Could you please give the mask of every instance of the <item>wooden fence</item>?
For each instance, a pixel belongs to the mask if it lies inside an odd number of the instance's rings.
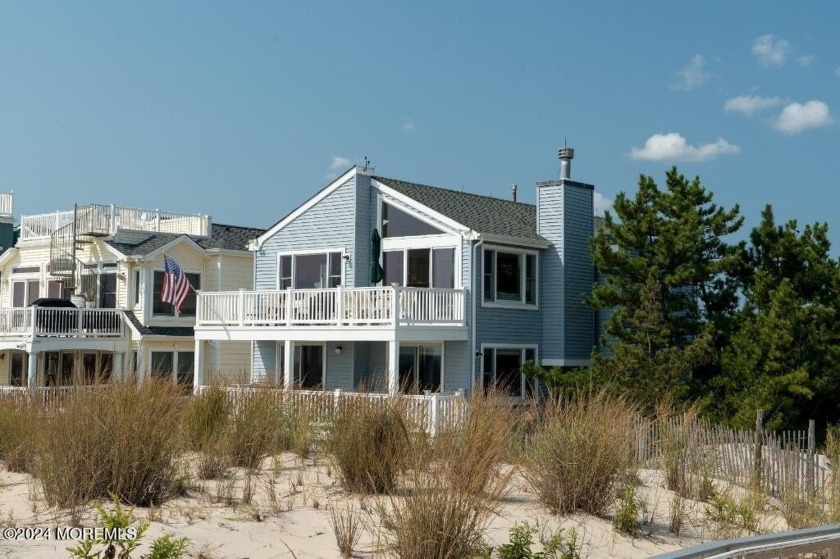
[[[802,496],[813,495],[825,489],[830,473],[826,459],[815,452],[813,420],[808,431],[769,432],[762,429],[760,419],[755,431],[739,430],[716,425],[692,415],[683,415],[639,424],[636,450],[637,460],[642,465],[660,468],[668,461],[686,476],[705,475],[727,483],[744,486],[751,485],[770,495],[777,496],[784,494]]]

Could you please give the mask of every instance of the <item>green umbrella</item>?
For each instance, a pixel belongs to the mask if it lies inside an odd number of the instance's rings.
[[[381,238],[376,228],[375,230],[374,228],[371,239],[371,257],[370,276],[369,278],[372,285],[375,285],[384,279],[384,271],[379,262],[381,251]]]

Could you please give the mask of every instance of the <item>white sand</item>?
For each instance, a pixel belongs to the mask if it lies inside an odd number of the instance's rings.
[[[267,459],[253,484],[254,494],[251,504],[242,504],[244,477],[240,471],[232,491],[236,504],[218,502],[230,493],[223,482],[208,480],[191,489],[187,496],[171,500],[158,509],[136,509],[138,519],[151,521],[144,540],[147,544],[165,532],[189,539],[189,549],[193,557],[212,558],[331,558],[340,556],[331,525],[329,506],[341,509],[352,502],[365,508],[366,528],[356,551],[358,557],[381,556],[377,550],[379,522],[374,499],[347,495],[323,459],[317,465],[286,454],[279,458],[279,464]],[[517,522],[524,521],[539,525],[546,534],[561,526],[566,529],[575,528],[582,546],[582,556],[593,558],[641,558],[692,545],[724,535],[704,518],[706,504],[689,501],[681,537],[669,533],[669,508],[673,493],[664,489],[658,471],[644,470],[637,493],[646,503],[646,518],[653,520],[643,525],[641,537],[632,539],[616,533],[610,520],[582,514],[560,517],[552,516],[527,489],[521,477],[516,477],[509,493],[501,502],[485,533],[485,539],[492,545],[508,542],[508,530]],[[37,486],[28,475],[7,472],[0,462],[0,526],[73,526],[67,512],[48,508],[37,495]],[[66,558],[73,541],[8,541],[0,537],[0,558]],[[760,527],[765,532],[784,528],[784,522],[771,515],[762,517]],[[82,514],[80,526],[101,527],[94,510],[90,508]],[[145,544],[134,557],[138,558],[149,549]]]

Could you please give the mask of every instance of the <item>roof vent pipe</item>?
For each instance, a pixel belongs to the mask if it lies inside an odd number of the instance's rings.
[[[517,188],[518,188],[516,184],[513,184],[511,188],[512,197],[512,201],[515,202],[517,201]]]
[[[570,179],[571,169],[571,161],[574,157],[574,149],[565,147],[558,149],[558,157],[560,160],[560,179]]]

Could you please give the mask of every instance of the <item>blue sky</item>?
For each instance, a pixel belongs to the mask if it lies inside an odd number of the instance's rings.
[[[754,225],[765,202],[773,203],[778,218],[829,222],[835,253],[840,252],[840,185],[833,167],[840,155],[840,3],[718,2],[418,2],[12,2],[0,0],[0,190],[14,189],[17,215],[71,208],[74,202],[97,202],[210,214],[218,222],[267,227],[324,186],[332,176],[368,156],[382,175],[508,198],[513,182],[519,185],[520,201],[534,201],[534,182],[557,177],[556,149],[566,140],[576,150],[572,178],[595,184],[602,204],[621,190],[633,191],[642,172],[664,181],[664,171],[675,163],[687,176],[699,175],[721,205],[740,203],[748,225]]]

